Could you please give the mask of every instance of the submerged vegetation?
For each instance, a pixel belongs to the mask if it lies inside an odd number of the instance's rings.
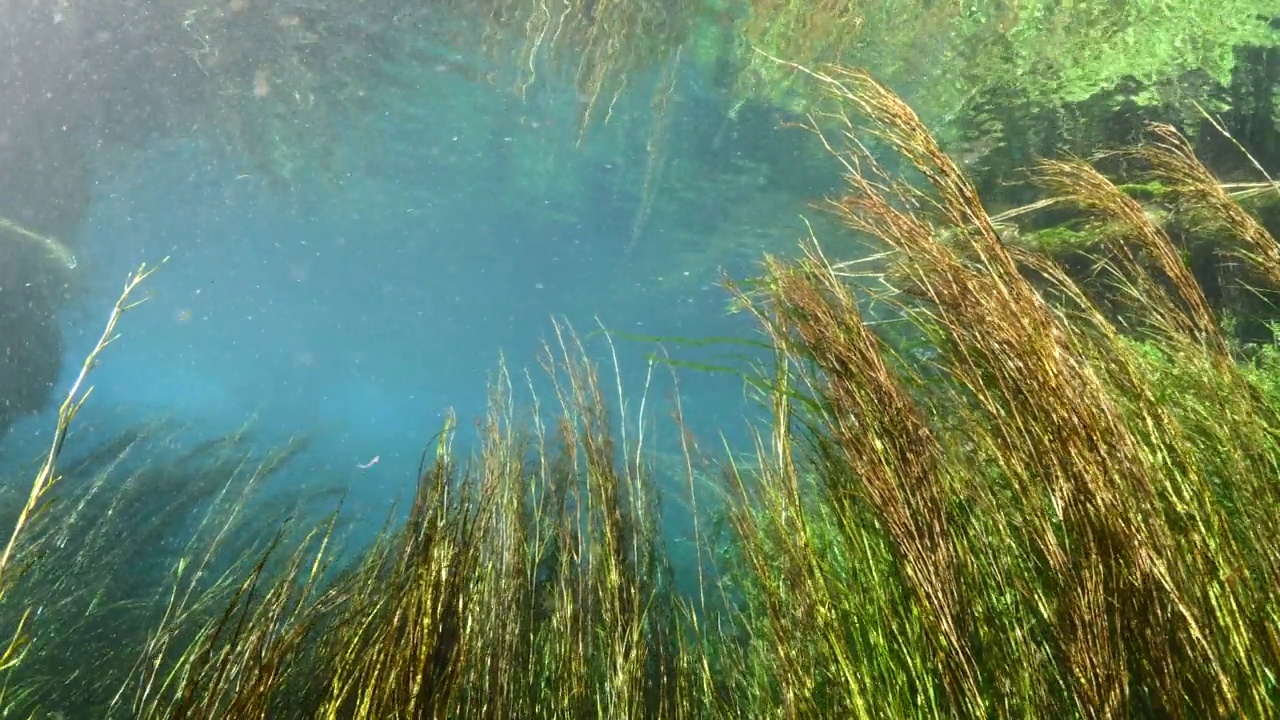
[[[341,510],[268,493],[294,448],[257,458],[238,436],[218,440],[166,462],[142,454],[160,430],[143,427],[62,463],[62,441],[84,396],[75,385],[28,500],[9,498],[0,516],[15,529],[0,564],[0,615],[13,638],[0,651],[0,711],[7,717],[251,718],[544,717],[1274,717],[1280,704],[1280,484],[1280,351],[1268,336],[1246,356],[1227,322],[1234,308],[1208,299],[1181,235],[1172,236],[1138,200],[1081,160],[1044,162],[1037,170],[1057,201],[1089,215],[1056,237],[1077,239],[1066,263],[1039,242],[1010,243],[966,176],[900,98],[861,71],[797,67],[842,111],[811,127],[845,171],[846,189],[826,205],[847,231],[879,249],[869,260],[832,258],[811,238],[800,260],[766,259],[760,279],[733,287],[737,306],[754,313],[775,352],[776,366],[753,382],[772,418],[756,431],[754,453],[718,461],[683,432],[683,466],[673,474],[654,465],[644,411],[617,426],[605,384],[572,333],[560,333],[545,357],[554,392],[523,407],[507,373],[496,381],[479,451],[465,457],[453,448],[451,422],[425,457],[407,517],[391,521],[372,546],[344,551]],[[1218,245],[1262,297],[1280,281],[1280,255],[1264,225],[1227,195],[1174,128],[1159,125],[1131,157]],[[691,545],[663,536],[658,491],[684,487],[696,523]],[[694,553],[695,591],[678,592],[672,567],[678,552]],[[141,274],[132,279],[85,371],[105,345]],[[867,151],[867,137],[897,154],[901,173]],[[718,502],[698,505],[710,481]]]
[[[1017,165],[1020,153],[1076,140],[1091,143],[1107,137],[1117,113],[1136,115],[1151,109],[1195,123],[1194,103],[1231,111],[1242,123],[1270,106],[1277,77],[1271,51],[1277,44],[1275,0],[1131,0],[1107,4],[1024,0],[1017,2],[793,0],[490,0],[413,3],[379,0],[338,5],[313,1],[195,0],[155,8],[145,2],[101,9],[86,4],[71,14],[78,32],[103,40],[86,43],[86,60],[126,74],[149,70],[156,78],[140,87],[94,75],[94,88],[107,94],[91,114],[113,138],[179,127],[222,139],[259,172],[287,185],[316,177],[345,177],[360,161],[340,156],[344,132],[375,144],[386,111],[398,118],[424,104],[438,108],[461,84],[490,83],[538,106],[537,97],[567,98],[577,135],[620,116],[650,116],[649,94],[674,94],[677,85],[667,81],[677,67],[693,68],[725,94],[731,119],[747,104],[799,113],[821,111],[825,96],[768,55],[811,66],[826,62],[867,68],[895,88],[908,90],[916,107],[951,138],[1007,171]],[[145,55],[119,57],[115,39],[125,37],[156,48]],[[513,117],[494,117],[492,132],[508,133]],[[654,129],[665,123],[665,102],[651,110]],[[641,122],[638,141],[649,146],[653,131]]]

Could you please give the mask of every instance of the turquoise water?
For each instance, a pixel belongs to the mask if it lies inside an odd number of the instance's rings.
[[[691,81],[676,91],[685,101],[671,118],[665,171],[646,189],[655,193],[641,228],[652,114],[643,94],[611,124],[590,128],[579,145],[571,104],[519,103],[503,89],[476,84],[451,95],[447,106],[390,105],[371,145],[368,127],[352,133],[343,152],[354,168],[333,178],[301,180],[284,190],[198,132],[127,147],[107,145],[91,158],[91,205],[76,246],[73,300],[63,312],[66,356],[59,401],[96,339],[126,276],[141,264],[169,260],[143,287],[147,301],[122,319],[120,342],[108,350],[90,379],[96,390],[73,430],[69,453],[134,424],[162,418],[182,425],[191,443],[250,424],[264,449],[301,434],[313,441],[280,480],[310,487],[319,480],[351,488],[351,500],[377,510],[412,489],[422,452],[452,409],[459,416],[459,448],[470,451],[492,378],[503,360],[513,373],[517,401],[527,405],[526,370],[545,405],[551,391],[539,363],[559,321],[585,337],[590,359],[603,365],[605,390],[614,395],[613,353],[600,330],[613,332],[621,386],[633,431],[646,378],[651,382],[644,420],[652,447],[667,454],[679,449],[673,414],[677,377],[686,426],[718,456],[725,440],[740,443],[758,409],[736,374],[668,366],[654,358],[746,369],[764,355],[746,345],[682,343],[682,338],[760,339],[753,320],[729,312],[723,278],[749,276],[765,246],[746,238],[737,254],[716,247],[742,202],[771,196],[769,182],[757,176],[805,137],[799,131],[778,129],[776,116],[748,114],[726,133],[722,108]],[[794,246],[796,218],[820,192],[817,185],[781,199],[778,221],[751,230],[782,248]],[[8,460],[25,460],[40,454],[54,424],[53,408],[16,426],[6,442]],[[534,187],[518,170],[545,155],[553,172]],[[686,262],[673,247],[714,261]],[[672,515],[673,534],[687,529],[687,521]],[[728,158],[724,174],[707,169]]]

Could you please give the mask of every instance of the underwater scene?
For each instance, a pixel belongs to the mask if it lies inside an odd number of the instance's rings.
[[[6,0],[0,3],[0,717],[34,720],[529,718],[1280,718],[1280,19],[1280,0],[358,0]]]

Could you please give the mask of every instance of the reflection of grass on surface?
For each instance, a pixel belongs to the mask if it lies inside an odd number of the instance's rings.
[[[360,717],[1271,717],[1280,697],[1280,558],[1277,542],[1280,397],[1274,349],[1242,364],[1172,242],[1135,203],[1085,164],[1059,163],[1044,168],[1053,187],[1110,223],[1089,292],[1044,257],[1006,247],[969,184],[902,102],[863,74],[834,69],[816,78],[849,111],[849,130],[871,127],[928,180],[928,193],[882,175],[857,144],[830,147],[850,171],[847,192],[830,205],[842,222],[885,246],[878,278],[920,346],[909,354],[863,319],[850,282],[855,266],[829,262],[814,243],[799,262],[772,261],[738,305],[755,313],[777,349],[778,368],[761,386],[774,412],[749,464],[725,464],[726,532],[700,528],[690,550],[709,568],[693,598],[676,595],[670,581],[671,546],[662,538],[646,434],[612,424],[601,382],[574,339],[563,336],[546,362],[555,390],[518,414],[508,376],[500,375],[475,457],[455,456],[448,427],[424,465],[408,517],[350,563],[334,564],[335,519],[306,524],[307,513],[288,504],[269,510],[255,492],[292,450],[250,461],[237,438],[224,438],[164,464],[133,456],[146,432],[126,434],[70,465],[29,516],[11,563],[0,567],[0,615],[21,629],[7,662],[3,701],[12,712],[137,718]],[[1207,212],[1216,208],[1198,164],[1163,128],[1152,167]],[[1233,250],[1267,277],[1277,269],[1269,238],[1229,210],[1223,222],[1241,223]],[[1123,297],[1102,313],[1092,296]],[[682,471],[694,483],[692,450]]]

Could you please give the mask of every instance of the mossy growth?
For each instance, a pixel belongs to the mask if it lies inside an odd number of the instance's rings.
[[[1156,202],[1168,197],[1170,190],[1165,184],[1157,180],[1150,180],[1143,182],[1118,183],[1117,188],[1126,195],[1141,202]]]

